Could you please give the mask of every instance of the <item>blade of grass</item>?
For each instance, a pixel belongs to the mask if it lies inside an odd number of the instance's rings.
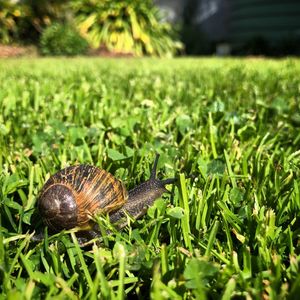
[[[87,283],[90,288],[93,288],[93,282],[87,266],[86,264],[83,256],[82,251],[79,246],[78,241],[76,237],[74,232],[71,232],[70,234],[76,250],[76,254],[77,254],[81,265],[81,269],[83,270]]]
[[[224,150],[224,154],[226,163],[227,169],[233,188],[236,188],[237,186],[236,179],[235,181],[235,176],[232,170],[231,164],[226,150]]]
[[[114,295],[111,290],[110,285],[105,276],[102,265],[102,259],[99,252],[99,248],[95,245],[93,247],[93,254],[95,259],[94,259],[98,277],[99,277],[101,294],[104,299],[110,299]]]
[[[168,271],[168,253],[167,249],[166,244],[163,244],[161,248],[161,271],[163,277]]]
[[[208,116],[209,124],[209,132],[211,148],[212,148],[213,158],[216,159],[218,158],[218,155],[216,150],[215,141],[215,126],[213,125],[213,121],[211,112],[210,111]]]
[[[193,248],[192,246],[190,234],[191,234],[190,229],[190,218],[189,220],[190,213],[187,190],[186,186],[186,182],[184,174],[180,174],[181,197],[181,207],[183,207],[184,211],[184,215],[182,219],[181,220],[182,232],[185,245],[192,253]]]
[[[213,247],[219,227],[220,222],[219,221],[215,221],[213,227],[209,236],[208,244],[206,249],[205,254],[206,257],[210,257],[211,255],[211,251]]]
[[[235,291],[236,286],[236,282],[234,278],[230,278],[226,285],[226,287],[221,299],[224,300],[228,300],[232,299],[233,292]]]
[[[125,296],[125,291],[124,286],[125,278],[126,258],[126,251],[124,246],[122,243],[118,242],[114,247],[114,255],[119,261],[119,274],[118,285],[117,298],[115,299],[122,300],[123,300]]]

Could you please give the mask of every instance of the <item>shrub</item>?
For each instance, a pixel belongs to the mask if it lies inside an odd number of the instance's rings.
[[[89,0],[78,0],[71,3],[77,22],[80,31],[90,42],[95,48],[104,47],[112,52],[121,53],[130,53],[139,56],[144,54],[156,56],[162,56],[174,54],[181,44],[173,39],[174,33],[170,24],[162,21],[157,7],[153,4],[152,0],[129,0],[123,1],[105,0],[101,1]]]
[[[88,43],[72,26],[68,25],[58,24],[58,23],[50,26],[44,30],[41,36],[40,45],[42,54],[47,55],[63,55],[70,56],[83,54],[87,51]]]

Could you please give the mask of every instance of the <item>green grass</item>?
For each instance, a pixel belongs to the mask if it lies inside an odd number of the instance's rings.
[[[261,59],[197,59],[157,60],[148,59],[124,60],[77,59],[0,60],[0,67],[0,227],[0,299],[60,299],[148,299],[296,299],[300,291],[300,192],[300,75],[300,61],[295,59],[273,61]],[[124,182],[129,189],[148,178],[155,153],[160,153],[159,174],[160,178],[179,177],[178,185],[169,188],[173,192],[158,200],[139,221],[129,220],[129,226],[119,233],[104,217],[98,220],[104,233],[108,227],[113,234],[102,237],[100,246],[95,240],[86,248],[80,247],[74,231],[64,232],[51,236],[43,228],[36,207],[37,194],[48,177],[64,166],[80,163],[90,163],[108,170]],[[33,232],[43,230],[46,237],[40,242],[32,241]]]

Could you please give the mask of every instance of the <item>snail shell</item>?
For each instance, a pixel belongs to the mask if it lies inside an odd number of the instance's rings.
[[[128,194],[122,182],[106,171],[90,165],[79,165],[65,168],[49,178],[41,192],[38,201],[38,208],[44,222],[51,230],[56,231],[73,228],[77,226],[83,228],[89,228],[91,217],[98,213],[108,213],[117,209],[124,205],[128,198]]]

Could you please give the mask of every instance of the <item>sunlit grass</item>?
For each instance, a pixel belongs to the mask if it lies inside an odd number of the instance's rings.
[[[72,59],[0,60],[0,208],[0,291],[3,299],[33,298],[108,299],[138,298],[169,299],[232,299],[294,299],[300,291],[299,262],[300,258],[299,227],[300,203],[299,185],[300,141],[300,61],[295,59],[273,61],[260,59],[182,59],[162,60],[148,59],[112,60],[79,58]],[[70,231],[49,236],[40,221],[36,207],[37,196],[46,179],[61,168],[71,164],[88,163],[104,168],[123,181],[129,189],[148,178],[155,153],[160,152],[159,177],[178,177],[178,183],[149,209],[147,215],[139,221],[128,220],[129,226],[120,232],[114,229],[103,216],[98,219],[102,232],[112,232],[82,249],[74,232]],[[45,233],[42,242],[33,242],[33,231]]]

